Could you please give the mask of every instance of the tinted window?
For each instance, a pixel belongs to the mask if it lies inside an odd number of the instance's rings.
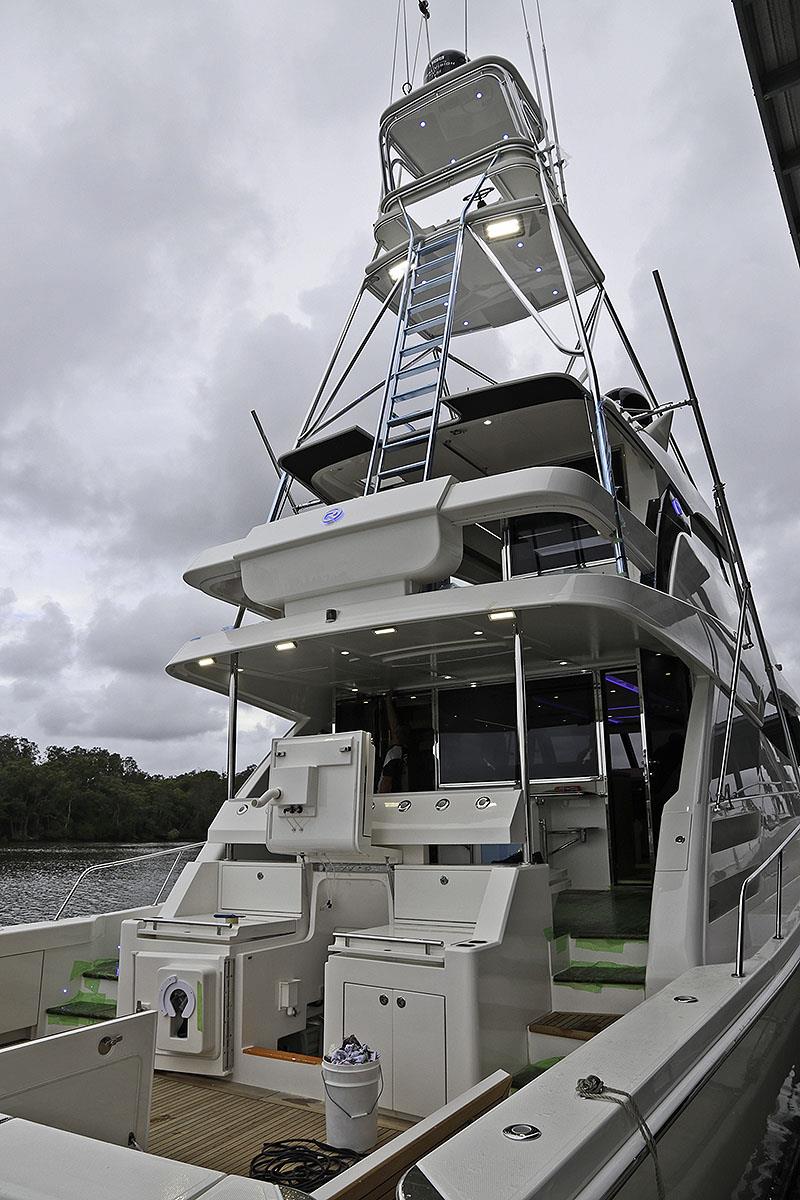
[[[594,775],[598,773],[597,745],[592,674],[528,681],[526,703],[529,734],[528,741],[530,776],[534,779],[564,778]]]
[[[512,684],[498,684],[471,688],[443,690],[438,694],[440,778],[444,784],[513,781],[517,774],[515,696]]]

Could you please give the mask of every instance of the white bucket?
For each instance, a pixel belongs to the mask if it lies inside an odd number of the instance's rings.
[[[322,1067],[323,1088],[325,1092],[326,1140],[329,1145],[365,1154],[377,1143],[377,1104],[384,1087],[380,1061],[361,1064],[335,1064],[323,1060]]]

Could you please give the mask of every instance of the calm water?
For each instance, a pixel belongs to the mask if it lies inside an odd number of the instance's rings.
[[[166,848],[165,844],[98,844],[27,845],[0,848],[0,925],[15,924],[51,918],[81,872],[94,864],[127,858]],[[174,856],[165,856],[118,868],[112,868],[87,877],[63,915],[74,916],[132,907],[153,902],[174,860]],[[171,878],[173,883],[183,864],[195,856],[197,850],[190,850],[183,855]]]

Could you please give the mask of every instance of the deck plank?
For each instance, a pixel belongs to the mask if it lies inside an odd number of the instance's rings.
[[[265,1142],[301,1138],[325,1139],[324,1108],[320,1102],[286,1098],[273,1093],[248,1094],[223,1081],[156,1072],[154,1080],[148,1151],[153,1154],[230,1174],[248,1176],[250,1163]],[[378,1145],[382,1146],[399,1133],[398,1122],[385,1123],[379,1118]]]

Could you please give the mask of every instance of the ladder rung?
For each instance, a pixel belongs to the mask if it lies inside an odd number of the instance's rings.
[[[455,255],[455,249],[435,259],[427,260],[424,264],[424,269],[428,270],[433,267],[441,264],[453,259]]]
[[[432,416],[434,409],[429,410],[421,410],[401,416],[392,417],[387,420],[387,427],[391,428],[400,424],[404,424],[412,422]]]
[[[410,433],[406,436],[398,437],[384,442],[384,452],[391,449],[423,443],[428,441],[430,436],[430,430],[416,433]]]
[[[436,390],[438,385],[437,383],[430,383],[418,388],[402,393],[394,393],[393,398],[393,402],[406,401]]]
[[[378,472],[378,479],[384,479],[394,477],[418,470],[424,469],[425,465],[425,460],[419,462],[407,464],[405,466],[401,466]]]
[[[424,350],[430,350],[442,344],[444,339],[443,335],[427,339],[413,345],[405,347],[400,350],[399,354],[400,358],[413,353],[420,353]],[[408,326],[406,332],[407,334],[416,330],[419,326]]]
[[[433,360],[428,362],[421,364],[403,368],[395,372],[395,378],[405,378],[419,374],[432,369],[438,369],[439,365],[438,361]]]
[[[429,297],[408,306],[408,312],[412,313],[418,310],[436,303],[447,303],[449,296],[449,290],[437,296]]]
[[[440,246],[452,243],[457,239],[457,232],[453,232],[431,242],[426,242],[419,247],[417,252],[418,256],[427,253]]]
[[[411,289],[411,294],[413,295],[418,292],[433,287],[437,284],[444,282],[450,283],[452,279],[452,272],[436,275],[428,280],[423,280],[418,283],[415,283]]]
[[[446,314],[441,315],[433,318],[430,318],[422,322],[415,322],[406,326],[406,333],[415,332],[443,322],[446,320]]]

